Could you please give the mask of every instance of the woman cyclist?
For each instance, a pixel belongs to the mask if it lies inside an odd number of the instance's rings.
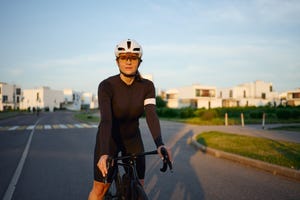
[[[108,170],[106,164],[108,156],[116,156],[120,151],[122,154],[131,153],[136,153],[143,152],[144,148],[139,127],[139,119],[145,111],[146,120],[159,154],[162,156],[160,151],[164,144],[162,140],[159,121],[156,113],[155,100],[155,89],[152,82],[142,78],[138,70],[142,60],[142,47],[134,40],[129,39],[121,42],[116,46],[115,50],[116,62],[119,68],[120,74],[107,78],[100,83],[98,89],[98,97],[101,119],[97,134],[94,155],[94,180],[93,187],[89,195],[89,200],[102,199],[109,187],[112,180],[112,169]],[[143,157],[137,160],[137,171],[141,184],[144,184],[145,168],[145,158]],[[172,153],[166,148],[170,158]],[[108,183],[105,183],[105,177]]]

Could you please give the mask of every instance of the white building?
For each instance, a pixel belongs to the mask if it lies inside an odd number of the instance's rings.
[[[280,103],[279,93],[273,91],[273,88],[272,83],[268,83],[263,81],[254,81],[256,82],[246,83],[237,86],[225,89],[220,89],[219,91],[218,98],[222,98],[222,107],[248,106],[263,106],[268,104],[275,105],[279,105]]]
[[[82,92],[82,98],[81,96],[82,102],[82,106],[83,104],[85,108],[88,109],[94,109],[98,108],[98,100],[96,96],[92,93],[88,92],[84,92],[83,94]]]
[[[298,89],[290,91],[285,92],[287,93],[282,94],[282,100],[285,101],[285,104],[291,106],[300,106],[300,88],[298,88]]]
[[[75,91],[71,89],[64,89],[63,93],[64,97],[64,102],[62,106],[62,107],[67,109],[68,110],[78,111],[82,109],[81,108],[82,98],[81,100],[82,93],[80,92]]]
[[[42,88],[31,89],[27,89],[23,90],[23,98],[20,104],[21,105],[21,109],[31,109],[29,110],[38,109],[44,109],[48,110],[52,112],[55,108],[59,109],[64,100],[63,96],[63,92],[58,90],[53,90],[48,87],[40,87]]]
[[[0,82],[0,111],[9,110],[16,110],[20,109],[20,103],[22,98],[22,94],[21,87],[17,85],[13,84],[9,84],[2,82]]]
[[[207,108],[220,107],[221,105],[221,100],[216,97],[217,90],[216,87],[211,86],[193,85],[192,86],[180,87],[182,88],[167,90],[166,92],[167,106],[170,108],[177,108],[188,107],[203,108],[201,107]]]
[[[261,106],[266,105],[270,103],[273,105],[279,105],[280,101],[279,94],[273,91],[272,83],[268,83],[261,81],[254,81],[256,82],[242,84],[234,87],[223,89],[217,89],[216,87],[210,86],[194,85],[166,91],[167,106],[171,108],[193,107],[198,108],[234,107],[237,106]]]

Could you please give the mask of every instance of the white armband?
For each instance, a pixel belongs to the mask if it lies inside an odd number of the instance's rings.
[[[156,105],[156,99],[154,98],[147,98],[149,99],[145,99],[144,102],[144,106],[149,105],[147,104],[152,104]]]

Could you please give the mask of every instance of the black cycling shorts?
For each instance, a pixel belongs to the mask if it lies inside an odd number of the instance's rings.
[[[116,141],[112,140],[109,146],[110,150],[110,155],[112,155],[117,156],[121,151],[121,155],[126,155],[126,153],[137,153],[144,152],[144,147],[140,133],[138,133],[135,137],[121,141]],[[99,147],[97,143],[96,143],[94,155],[94,180],[100,182],[104,182],[104,179],[101,172],[98,167],[97,164],[101,156],[98,152],[99,152]],[[144,179],[145,175],[145,156],[141,156],[143,157],[139,157],[136,161],[136,167],[139,180],[140,179]],[[107,180],[108,182],[112,182],[114,171],[114,167],[110,169],[109,170]]]

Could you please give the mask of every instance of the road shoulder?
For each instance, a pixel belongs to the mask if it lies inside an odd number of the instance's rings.
[[[189,143],[193,145],[196,149],[214,156],[216,157],[225,159],[241,163],[242,164],[256,168],[273,174],[276,175],[284,176],[295,180],[300,181],[300,171],[298,170],[292,169],[285,167],[280,166],[257,160],[249,158],[226,152],[207,147],[197,142],[196,137],[199,134],[194,134],[192,138],[191,137]]]

